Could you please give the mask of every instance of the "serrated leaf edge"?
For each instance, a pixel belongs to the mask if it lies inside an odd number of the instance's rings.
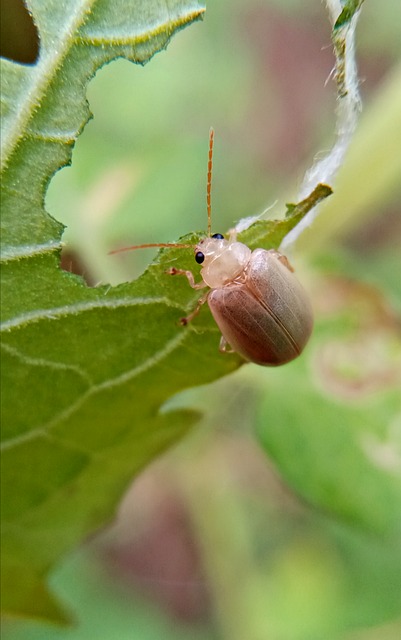
[[[97,0],[87,0],[66,24],[57,43],[57,53],[55,57],[53,49],[47,53],[42,51],[38,62],[33,68],[26,71],[32,75],[32,82],[26,93],[26,98],[21,104],[16,117],[9,128],[3,135],[1,162],[1,171],[7,168],[9,160],[19,141],[25,135],[35,137],[39,136],[43,140],[55,141],[52,137],[44,136],[40,132],[26,131],[30,119],[40,104],[55,73],[59,68],[70,47],[77,43],[87,45],[103,47],[107,44],[115,46],[127,44],[134,46],[159,35],[164,31],[172,33],[198,18],[205,12],[205,8],[200,8],[173,20],[168,20],[143,34],[138,35],[125,39],[118,38],[105,40],[95,38],[71,37],[70,33],[76,33],[78,29],[84,25],[85,19],[91,15],[91,8]],[[57,141],[72,144],[81,131],[71,132],[69,136],[57,136]],[[120,56],[116,55],[110,57],[110,60]]]

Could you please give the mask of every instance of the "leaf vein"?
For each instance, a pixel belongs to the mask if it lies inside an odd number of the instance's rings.
[[[90,388],[94,384],[88,373],[78,366],[61,362],[53,361],[42,358],[36,358],[26,355],[16,348],[3,342],[1,345],[2,349],[18,359],[26,365],[47,367],[56,370],[70,371],[77,374]]]
[[[188,335],[188,331],[181,331],[176,336],[166,343],[164,347],[150,356],[139,365],[115,377],[92,386],[88,389],[68,407],[55,416],[46,424],[33,430],[26,434],[8,440],[2,443],[0,449],[3,451],[40,436],[53,437],[49,432],[61,422],[67,419],[77,411],[90,398],[98,393],[126,383],[146,372],[166,358],[186,340]]]
[[[169,38],[174,31],[183,27],[197,19],[203,14],[205,10],[201,8],[177,19],[169,19],[159,24],[152,29],[148,29],[144,32],[136,35],[119,36],[112,33],[107,37],[94,34],[93,35],[88,32],[84,35],[78,34],[73,41],[77,44],[100,47],[109,46],[135,46],[146,42],[160,35],[164,34]]]
[[[95,300],[76,303],[55,308],[43,309],[32,311],[17,317],[4,321],[0,327],[0,332],[10,331],[12,329],[20,328],[26,325],[43,320],[55,320],[59,318],[77,314],[88,311],[104,308],[114,309],[120,307],[126,307],[149,304],[163,304],[169,307],[182,309],[181,307],[164,297],[145,298],[140,297],[136,298],[121,298],[119,299],[113,298],[106,300]]]
[[[60,241],[54,240],[48,241],[50,242],[33,245],[25,245],[5,247],[2,251],[1,260],[3,262],[9,262],[13,260],[19,260],[22,258],[34,257],[34,256],[49,252],[51,253],[58,249],[61,249],[63,245]]]

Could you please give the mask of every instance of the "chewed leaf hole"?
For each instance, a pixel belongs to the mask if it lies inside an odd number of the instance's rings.
[[[18,63],[29,64],[34,64],[38,58],[39,52],[39,39],[38,32],[31,16],[22,0],[1,0],[0,41],[0,54],[1,56]]]

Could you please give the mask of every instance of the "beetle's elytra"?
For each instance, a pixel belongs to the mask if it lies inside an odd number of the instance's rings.
[[[287,363],[300,355],[310,336],[313,325],[313,315],[311,305],[305,291],[278,253],[273,250],[269,251],[258,249],[251,253],[249,262],[243,273],[243,283],[240,280],[211,291],[208,297],[208,303],[215,320],[228,344],[247,360],[262,365],[276,366]]]
[[[233,350],[246,360],[264,366],[277,366],[287,363],[299,356],[309,339],[313,326],[313,313],[308,295],[294,275],[293,270],[286,257],[275,250],[256,249],[252,252],[250,248],[236,240],[236,230],[231,232],[228,241],[220,234],[211,235],[211,209],[210,202],[212,159],[214,132],[210,130],[207,192],[208,236],[197,244],[194,250],[196,263],[202,264],[201,275],[203,280],[196,284],[192,272],[173,268],[167,273],[186,276],[190,285],[196,289],[209,287],[209,291],[200,300],[194,311],[186,318],[182,318],[182,324],[187,324],[198,312],[201,306],[207,301],[212,314],[222,334],[220,345],[221,351]],[[187,247],[191,245],[163,244],[139,245],[126,249],[143,248],[153,246],[164,246]]]

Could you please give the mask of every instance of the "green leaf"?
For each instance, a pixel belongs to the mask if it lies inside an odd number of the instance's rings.
[[[281,244],[286,235],[304,218],[308,212],[333,193],[330,186],[323,184],[318,184],[306,198],[298,203],[287,203],[287,210],[285,218],[281,220],[260,220],[256,222],[250,227],[239,235],[239,239],[253,249],[260,247],[267,249],[273,248],[277,249]]]
[[[70,161],[73,144],[90,116],[85,96],[87,84],[99,67],[121,55],[141,65],[165,47],[175,32],[201,16],[205,7],[196,1],[108,2],[86,2],[79,0],[67,3],[38,0],[29,4],[40,35],[40,57],[35,67],[21,66],[2,59],[2,290],[5,296],[2,311],[3,386],[4,400],[2,409],[3,519],[3,608],[7,613],[62,619],[65,615],[46,589],[46,572],[61,554],[111,517],[113,508],[132,475],[182,435],[194,421],[196,415],[190,412],[159,413],[160,407],[171,394],[184,387],[232,370],[236,359],[225,359],[210,372],[207,365],[212,351],[193,330],[183,332],[176,324],[182,308],[164,289],[164,284],[150,273],[138,283],[113,290],[88,288],[82,280],[59,270],[59,251],[63,226],[48,215],[43,205],[46,188],[54,172]],[[193,375],[184,371],[185,354],[194,342],[202,355]]]

